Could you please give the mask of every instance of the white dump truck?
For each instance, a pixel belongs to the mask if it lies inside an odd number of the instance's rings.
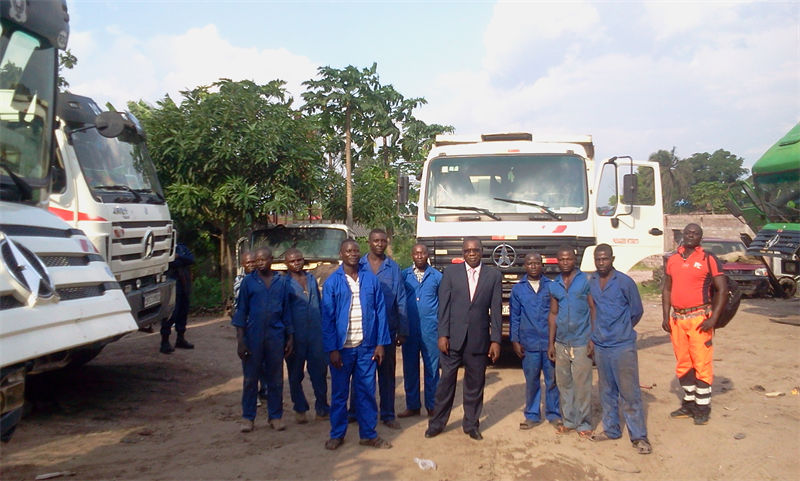
[[[175,258],[176,234],[155,168],[146,146],[144,131],[136,118],[128,112],[103,112],[91,98],[69,93],[60,93],[58,100],[58,117],[61,126],[56,130],[57,149],[53,169],[53,183],[48,210],[69,224],[84,231],[107,262],[124,292],[139,327],[146,328],[170,316],[175,305],[175,281],[166,276],[169,262]],[[109,122],[122,126],[122,132],[109,135]]]
[[[524,257],[534,249],[543,256],[545,274],[553,276],[559,273],[555,254],[561,245],[575,249],[581,270],[594,271],[593,256],[594,246],[606,242],[614,248],[615,268],[624,272],[646,257],[663,252],[663,212],[658,164],[624,157],[614,157],[598,164],[594,158],[594,146],[591,136],[552,138],[535,138],[531,133],[503,133],[471,136],[439,135],[421,171],[416,236],[418,241],[429,247],[431,265],[441,269],[452,263],[462,262],[461,246],[464,238],[470,236],[481,239],[484,247],[483,263],[498,267],[503,274],[504,315],[508,313],[507,301],[512,287],[524,274]]]
[[[26,376],[84,361],[103,346],[138,328],[122,290],[107,264],[85,234],[47,211],[55,113],[58,49],[65,49],[68,36],[68,16],[65,0],[16,1],[0,0],[2,31],[0,38],[0,406],[2,410],[2,441],[8,441],[21,417]]]

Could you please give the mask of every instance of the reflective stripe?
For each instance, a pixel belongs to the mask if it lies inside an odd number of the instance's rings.
[[[701,398],[697,397],[695,401],[697,405],[710,405],[710,397],[706,398]]]
[[[710,395],[712,391],[712,387],[710,386],[706,388],[696,387],[696,392],[698,396],[703,395]]]
[[[692,385],[686,385],[681,387],[687,392],[694,392],[697,388],[698,392],[699,390],[694,384]]]
[[[683,400],[686,401],[695,401],[696,399],[694,395],[692,394],[688,394],[688,393],[684,395]]]

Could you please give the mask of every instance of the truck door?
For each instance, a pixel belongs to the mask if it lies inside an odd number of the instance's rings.
[[[605,162],[598,177],[595,191],[596,195],[595,212],[597,243],[606,243],[612,246],[615,258],[614,267],[621,272],[627,272],[634,264],[651,255],[664,253],[663,228],[663,210],[659,166],[657,162],[636,161],[628,157],[615,157]],[[590,254],[593,264],[593,248]]]

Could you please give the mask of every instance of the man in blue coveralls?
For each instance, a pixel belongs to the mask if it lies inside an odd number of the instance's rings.
[[[557,260],[561,273],[550,286],[551,304],[549,319],[549,339],[548,356],[551,361],[555,361],[556,380],[559,390],[561,411],[563,423],[556,426],[556,432],[562,435],[576,429],[580,437],[588,439],[592,434],[590,414],[591,406],[592,374],[592,346],[589,339],[591,333],[594,308],[589,290],[588,277],[576,267],[576,256],[573,248],[567,247],[560,247],[557,253]]]
[[[370,233],[368,239],[370,251],[360,259],[360,269],[369,271],[379,279],[384,297],[387,321],[390,335],[390,343],[386,346],[384,361],[377,367],[380,402],[380,418],[383,424],[392,429],[401,429],[395,418],[395,395],[396,347],[403,344],[408,334],[408,324],[406,312],[406,293],[399,266],[393,259],[384,253],[388,245],[388,237],[385,231],[378,229],[373,229]]]
[[[526,380],[526,391],[524,419],[520,424],[520,429],[525,430],[532,428],[541,422],[540,406],[541,402],[540,376],[544,374],[545,390],[545,418],[556,427],[561,419],[559,407],[559,395],[555,380],[555,365],[547,356],[549,341],[549,327],[548,320],[551,300],[550,291],[551,280],[542,274],[543,266],[541,255],[534,251],[526,256],[524,262],[526,274],[512,289],[510,299],[510,339],[515,353],[522,361],[523,372]]]
[[[622,397],[622,410],[631,442],[639,454],[649,454],[653,451],[648,440],[638,374],[638,357],[635,343],[637,335],[634,328],[643,315],[643,307],[636,284],[629,276],[615,270],[613,266],[613,249],[607,244],[601,244],[596,247],[594,254],[596,273],[589,281],[591,296],[594,303],[596,316],[591,337],[598,371],[599,387],[603,412],[603,432],[592,435],[591,440],[600,441],[621,438],[619,414],[619,398]]]
[[[422,358],[424,374],[424,401],[428,416],[432,415],[434,409],[436,388],[439,378],[438,321],[438,291],[442,276],[439,271],[429,266],[428,261],[429,255],[426,245],[417,243],[413,246],[411,252],[413,265],[403,270],[402,275],[406,290],[407,312],[409,335],[402,346],[404,385],[406,397],[406,410],[397,415],[401,418],[420,415],[421,410],[420,387],[420,354]]]
[[[289,293],[289,304],[294,325],[294,344],[292,354],[286,358],[291,398],[294,405],[296,423],[303,424],[307,422],[306,412],[310,409],[302,387],[306,364],[315,397],[316,419],[327,419],[330,409],[327,400],[327,362],[322,341],[320,294],[315,277],[302,269],[305,263],[302,252],[295,248],[285,250],[284,259],[288,271]]]
[[[376,368],[384,359],[384,346],[391,344],[386,319],[386,313],[380,281],[368,270],[359,270],[360,249],[356,241],[349,239],[342,242],[340,249],[341,265],[323,284],[322,311],[323,348],[329,354],[331,381],[330,439],[325,444],[326,449],[335,450],[343,444],[348,424],[347,404],[351,379],[355,386],[356,413],[359,426],[360,444],[377,448],[391,448],[391,444],[379,437],[375,429],[377,422],[377,405],[375,397],[375,378]]]
[[[243,377],[242,407],[244,421],[241,427],[242,432],[253,431],[256,414],[256,403],[259,376],[262,369],[266,370],[265,375],[267,387],[267,407],[270,426],[276,430],[286,429],[282,419],[283,381],[283,356],[291,354],[293,342],[293,325],[288,304],[288,287],[287,278],[271,271],[273,257],[270,248],[262,247],[255,251],[256,269],[244,278],[240,287],[237,308],[231,324],[236,327],[237,339],[237,353],[242,361]]]

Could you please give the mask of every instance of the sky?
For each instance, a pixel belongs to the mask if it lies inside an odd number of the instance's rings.
[[[301,105],[302,82],[316,77],[321,66],[365,68],[376,62],[381,84],[392,84],[404,97],[423,97],[428,103],[414,113],[422,121],[454,126],[457,134],[525,131],[537,136],[593,135],[598,161],[619,154],[645,160],[653,151],[674,149],[680,159],[721,148],[743,158],[746,169],[800,120],[800,1],[603,1],[438,1],[108,0],[67,0],[71,30],[68,48],[79,60],[74,69],[63,72],[72,92],[123,108],[128,101],[143,100],[153,104],[167,95],[179,103],[182,91],[209,84],[220,78],[266,83],[275,79],[284,80],[297,105]]]

